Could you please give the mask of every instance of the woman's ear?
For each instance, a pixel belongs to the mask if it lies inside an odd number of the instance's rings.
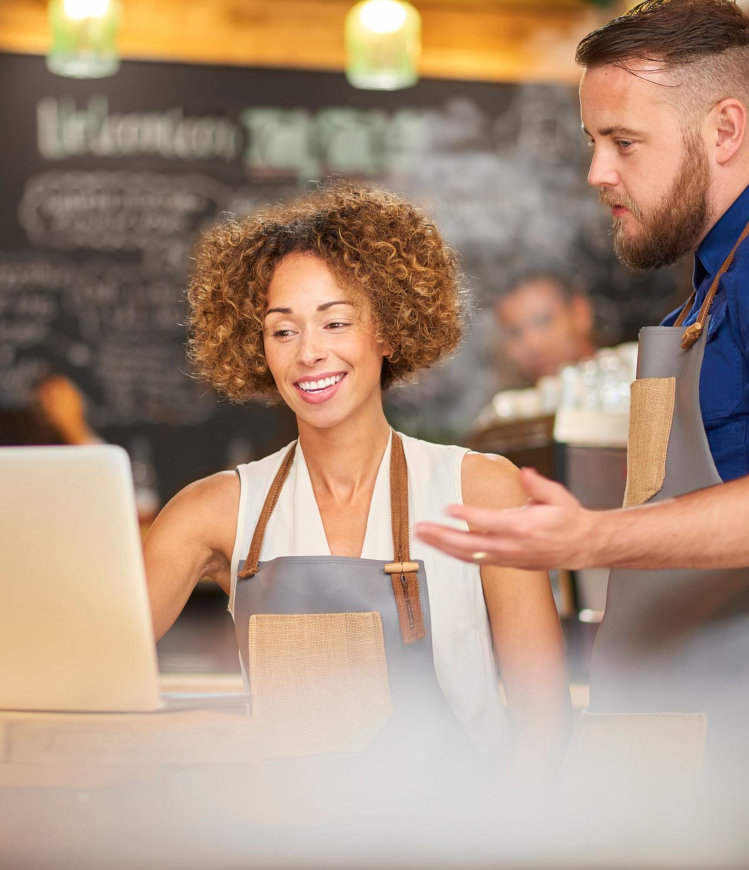
[[[383,357],[390,357],[393,352],[393,348],[391,344],[387,341],[383,339],[381,342],[381,349]]]

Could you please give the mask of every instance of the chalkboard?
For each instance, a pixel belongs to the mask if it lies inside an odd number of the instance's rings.
[[[114,78],[79,82],[50,75],[40,57],[0,55],[0,117],[3,121],[0,220],[0,407],[10,408],[27,402],[30,386],[50,367],[71,377],[87,395],[92,423],[105,439],[153,452],[162,498],[195,477],[280,446],[293,430],[287,413],[259,404],[233,408],[188,375],[184,352],[184,294],[193,246],[201,230],[226,212],[246,215],[265,203],[292,196],[316,179],[335,174],[383,184],[426,208],[461,255],[476,305],[470,338],[455,359],[415,385],[394,391],[387,404],[395,421],[407,431],[444,440],[461,438],[490,386],[486,307],[508,271],[534,262],[574,269],[592,292],[608,342],[631,338],[642,323],[654,323],[672,304],[675,276],[633,276],[614,263],[606,216],[585,182],[588,156],[580,127],[576,92],[568,87],[423,80],[415,88],[393,93],[355,91],[336,73],[126,62]]]

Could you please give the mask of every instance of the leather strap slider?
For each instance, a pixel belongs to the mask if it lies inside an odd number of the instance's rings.
[[[402,641],[405,646],[425,638],[426,634],[421,608],[419,590],[418,577],[416,573],[390,574],[398,615]]]
[[[695,344],[700,337],[704,328],[704,324],[700,321],[696,321],[696,322],[686,327],[681,340],[681,347],[684,349],[689,349]]]
[[[399,561],[386,564],[384,567],[384,571],[388,574],[398,574],[417,573],[419,568],[418,563],[413,561],[401,562]]]
[[[249,562],[249,559],[241,571],[239,571],[237,575],[239,579],[247,579],[253,576],[258,572],[259,568],[259,563],[255,561],[254,565]]]

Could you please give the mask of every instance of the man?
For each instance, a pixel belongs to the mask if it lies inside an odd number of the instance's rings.
[[[730,490],[679,498],[689,492],[748,474],[749,467],[749,293],[741,285],[749,282],[749,131],[749,19],[732,0],[650,0],[583,39],[576,57],[585,68],[580,87],[582,124],[593,149],[589,180],[612,212],[614,244],[619,257],[632,268],[645,269],[669,265],[690,251],[695,253],[694,296],[661,327],[648,327],[641,332],[637,380],[633,385],[625,504],[658,503],[613,517],[631,533],[648,526],[647,540],[666,547],[665,561],[634,548],[631,564],[648,569],[690,564],[694,570],[617,570],[610,577],[606,612],[591,661],[591,708],[599,712],[710,711],[713,726],[735,728],[749,713],[749,651],[749,569],[698,570],[713,563],[692,548],[679,555],[678,545],[661,542],[677,524],[699,526],[705,504],[714,512],[714,499],[746,499],[746,484],[737,482]],[[583,536],[600,532],[567,494],[525,472],[525,484],[540,501],[526,512],[544,528],[549,512],[582,518]],[[471,552],[473,560],[508,562],[507,543],[501,555],[482,535]],[[563,546],[552,553],[573,565],[601,561],[597,555],[563,552]],[[456,546],[446,531],[424,528],[419,533],[432,544]],[[718,558],[718,564],[747,564],[746,549],[739,545],[733,558]],[[496,518],[472,514],[470,521],[491,532]],[[552,556],[551,534],[532,558]],[[715,534],[715,544],[737,545],[736,538]],[[710,528],[723,533],[719,520],[711,513]],[[607,550],[603,552],[627,563],[627,557]],[[565,522],[550,525],[565,536]]]
[[[578,361],[593,354],[595,349],[591,338],[593,317],[590,301],[561,275],[548,271],[532,271],[519,276],[509,284],[494,304],[493,312],[500,333],[502,353],[524,386],[533,386],[542,376],[555,374],[561,366]]]
[[[588,182],[599,189],[600,200],[612,209],[614,246],[624,264],[640,270],[670,265],[690,251],[695,251],[694,280],[696,296],[683,325],[694,323],[714,277],[749,219],[749,143],[746,114],[749,103],[749,20],[733,2],[706,0],[648,2],[584,39],[578,49],[578,59],[586,67],[580,89],[583,126],[594,149]],[[726,480],[749,473],[749,352],[749,295],[740,291],[741,279],[749,274],[749,245],[742,245],[712,307],[707,345],[700,383],[700,405],[710,448],[721,477]],[[677,318],[674,312],[663,323],[671,327]]]

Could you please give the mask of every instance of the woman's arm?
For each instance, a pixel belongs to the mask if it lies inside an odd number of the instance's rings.
[[[482,564],[481,571],[485,599],[509,711],[516,759],[530,776],[550,772],[561,760],[568,739],[570,723],[570,698],[561,628],[547,573]],[[502,457],[468,454],[464,459],[462,473],[463,497],[466,502],[485,508],[507,508],[524,504],[527,498],[521,484],[518,469]]]
[[[176,619],[199,580],[205,577],[212,579],[228,593],[230,585],[230,564],[235,535],[239,500],[239,482],[234,472],[222,472],[189,485],[168,502],[155,520],[144,541],[144,555],[154,630],[157,641],[168,630]]]

